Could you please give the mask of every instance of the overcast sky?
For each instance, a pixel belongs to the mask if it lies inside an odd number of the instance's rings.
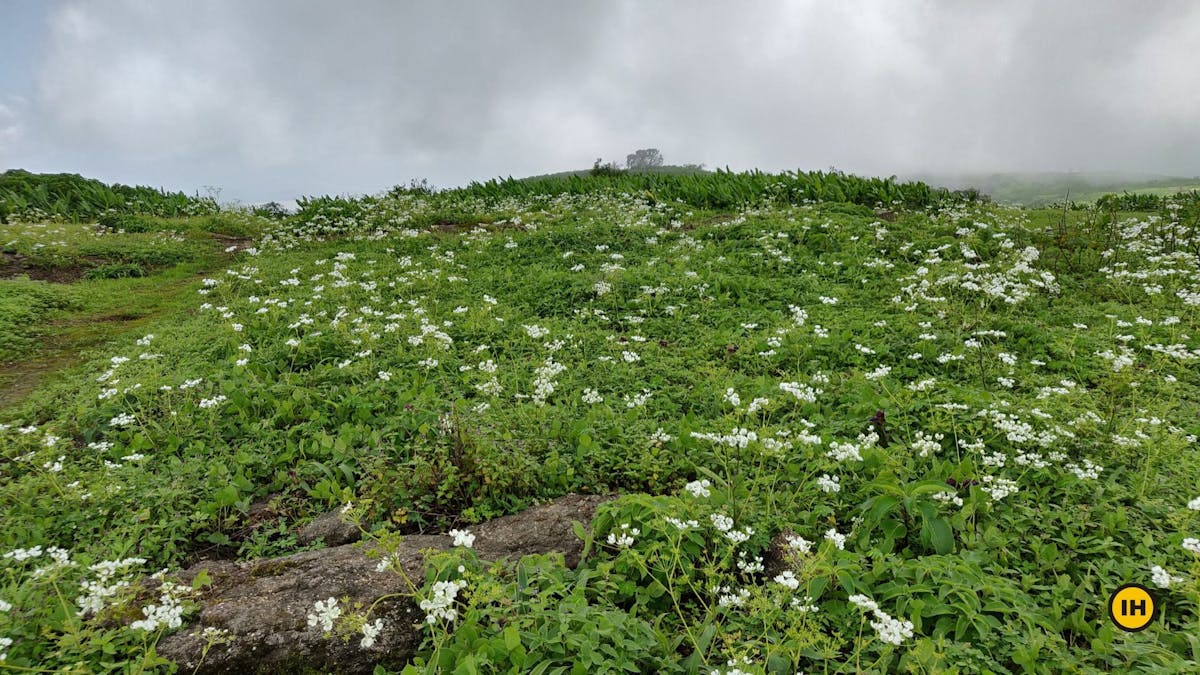
[[[192,190],[217,185],[223,200],[265,201],[309,194],[374,192],[419,176],[445,187],[499,175],[518,176],[589,167],[595,158],[620,159],[637,148],[658,147],[669,163],[698,163],[742,169],[839,169],[862,174],[1010,170],[1111,170],[1196,176],[1200,168],[1200,2],[1064,1],[1030,2],[830,2],[583,2],[449,2],[245,0],[98,0],[80,1],[0,0],[0,168],[76,172],[110,181]]]

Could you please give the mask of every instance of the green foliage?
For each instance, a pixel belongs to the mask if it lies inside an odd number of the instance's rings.
[[[30,353],[36,347],[36,340],[46,318],[51,312],[69,307],[73,304],[68,295],[46,283],[23,280],[0,282],[0,363],[8,362]]]
[[[287,216],[288,212],[282,205],[274,201],[252,207],[251,212],[255,215],[275,220],[279,220]]]
[[[614,177],[622,175],[624,171],[614,163],[603,164],[601,159],[598,158],[589,173],[590,177]]]
[[[1105,211],[1161,211],[1172,207],[1186,210],[1189,215],[1194,215],[1200,206],[1200,190],[1191,190],[1165,195],[1123,192],[1119,194],[1106,194],[1096,200],[1095,207]]]
[[[16,218],[24,220],[53,219],[75,222],[93,221],[107,214],[139,214],[167,217],[215,213],[218,209],[215,200],[141,186],[107,185],[93,179],[86,179],[76,174],[36,174],[18,169],[12,169],[0,174],[0,214],[4,215],[3,222]]]
[[[813,201],[849,202],[872,206],[888,206],[898,203],[911,208],[929,207],[955,197],[949,191],[933,189],[923,183],[899,183],[895,179],[861,178],[840,173],[804,172],[769,174],[757,171],[738,173],[720,170],[714,173],[682,175],[631,172],[594,178],[575,176],[537,180],[492,180],[482,183],[474,183],[458,192],[463,196],[489,198],[577,195],[601,192],[623,193],[642,196],[655,202],[667,203],[680,202],[699,208],[728,209],[761,203],[796,204]]]
[[[139,265],[134,263],[119,263],[113,264],[100,265],[87,271],[83,277],[87,279],[110,279],[140,277],[146,276],[147,273],[145,269]]]
[[[0,550],[69,545],[78,572],[94,561],[144,556],[144,570],[182,567],[203,556],[273,556],[295,550],[294,525],[347,503],[373,541],[384,549],[408,533],[455,529],[570,492],[623,493],[577,529],[587,552],[573,570],[552,554],[490,566],[463,549],[433,556],[411,594],[431,602],[440,583],[464,584],[431,624],[413,672],[712,672],[843,672],[1195,671],[1200,610],[1200,559],[1182,544],[1200,530],[1195,509],[1200,403],[1199,227],[1185,205],[1150,216],[1101,211],[1018,211],[965,202],[923,186],[818,174],[718,174],[692,177],[614,176],[438,191],[400,189],[374,198],[314,197],[259,236],[255,252],[200,280],[183,277],[160,318],[101,347],[84,366],[0,416],[0,518]],[[67,609],[30,601],[49,591],[31,571],[44,557],[24,567],[5,567],[0,635],[17,635],[8,662],[47,671],[97,659],[109,643],[114,664],[140,663],[154,639],[132,631],[129,614],[71,623],[81,577],[61,577]],[[49,249],[64,258],[104,250],[178,251],[204,224],[125,235],[68,228],[19,229],[22,256]],[[1154,565],[1170,574],[1158,624],[1131,638],[1105,622],[1102,602],[1122,582],[1152,583]],[[149,292],[152,278],[88,280],[69,296],[115,309]],[[60,300],[44,286],[21,281],[0,307],[44,306],[14,324],[38,323]],[[337,636],[362,635],[367,610],[347,616]],[[877,215],[877,206],[911,201],[931,207]],[[145,599],[116,604],[135,617]]]

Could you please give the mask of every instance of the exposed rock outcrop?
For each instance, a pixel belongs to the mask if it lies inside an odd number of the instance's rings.
[[[308,627],[306,618],[316,600],[345,597],[366,607],[385,595],[408,592],[403,580],[393,572],[376,572],[377,560],[367,556],[362,546],[344,545],[280,558],[239,563],[222,561],[194,566],[178,575],[187,582],[206,569],[212,582],[199,599],[201,610],[187,627],[160,640],[157,653],[178,663],[182,672],[216,673],[303,672],[370,673],[377,663],[398,669],[410,660],[420,645],[423,614],[408,596],[381,601],[371,616],[383,619],[386,627],[370,650],[359,647],[359,640],[326,639],[319,627]],[[591,495],[569,495],[543,505],[472,527],[475,549],[482,560],[516,559],[527,554],[561,552],[570,567],[578,563],[583,545],[573,533],[572,521],[589,523],[597,506],[611,497]],[[415,535],[406,537],[396,557],[411,579],[423,580],[423,549],[450,549],[452,541],[448,535]],[[205,628],[228,630],[229,642],[214,645],[205,656]]]

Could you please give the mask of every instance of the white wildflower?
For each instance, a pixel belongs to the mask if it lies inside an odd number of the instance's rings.
[[[828,540],[834,543],[835,547],[843,551],[845,548],[846,535],[838,533],[835,528],[831,528],[826,531],[824,537]]]
[[[468,548],[472,548],[476,536],[467,530],[451,529],[449,533],[453,540],[453,546]]]
[[[775,582],[791,590],[795,590],[799,587],[800,583],[791,570],[786,570],[773,578]]]
[[[817,480],[817,484],[822,491],[826,493],[838,493],[841,489],[839,477],[826,474],[822,474]]]
[[[695,497],[700,498],[707,498],[711,496],[711,490],[710,492],[711,482],[707,479],[692,481],[685,485],[685,489]],[[732,520],[729,525],[732,526]]]
[[[374,646],[376,639],[383,629],[383,623],[381,619],[377,619],[373,622],[364,623],[361,630],[364,636],[360,642],[360,647],[368,649]]]
[[[640,535],[640,529],[633,527],[628,523],[624,523],[620,525],[619,532],[610,532],[606,540],[609,545],[613,545],[619,548],[628,548],[633,545],[637,536]]]

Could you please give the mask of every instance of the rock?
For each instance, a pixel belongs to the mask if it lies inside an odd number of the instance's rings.
[[[290,673],[312,671],[344,673],[371,673],[377,663],[398,670],[411,660],[421,643],[423,614],[406,595],[381,600],[370,617],[383,619],[385,628],[371,649],[360,648],[358,639],[325,638],[320,628],[307,626],[307,617],[317,600],[346,597],[365,608],[386,595],[410,592],[396,572],[376,572],[377,560],[366,556],[362,546],[344,545],[272,559],[238,563],[223,561],[194,566],[178,575],[187,584],[205,569],[213,583],[201,594],[198,622],[159,641],[156,653],[177,663],[183,672],[214,673]],[[528,554],[562,552],[567,565],[578,565],[583,545],[573,533],[571,521],[589,523],[597,506],[612,497],[593,495],[568,495],[552,502],[472,527],[475,550],[483,560],[515,559]],[[450,549],[452,539],[446,535],[414,535],[405,537],[397,556],[408,576],[419,583],[424,577],[423,548]],[[207,627],[228,631],[228,641],[203,652],[208,642],[201,634]]]
[[[361,533],[356,524],[343,522],[340,510],[336,510],[318,517],[300,529],[297,533],[297,539],[300,544],[307,545],[318,540],[323,540],[326,546],[333,547],[355,542],[359,540]]]
[[[778,533],[772,538],[768,548],[764,555],[764,573],[767,578],[772,578],[787,569],[793,569],[792,560],[793,553],[788,543],[788,537],[796,536],[794,532],[784,531]]]

